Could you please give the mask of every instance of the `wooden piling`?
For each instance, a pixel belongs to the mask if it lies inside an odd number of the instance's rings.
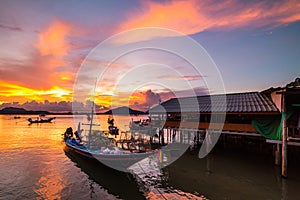
[[[170,128],[167,128],[167,143],[169,143],[169,136]]]
[[[161,136],[161,145],[164,146],[165,145],[164,138],[164,129],[162,129]]]
[[[286,120],[286,113],[285,98],[285,94],[282,94],[282,113],[283,117],[282,122],[282,171],[281,175],[286,178],[287,178],[287,137]]]
[[[281,157],[280,152],[280,144],[278,143],[279,144],[275,144],[275,149],[274,153],[275,159],[275,165],[279,166],[280,164],[280,155]]]
[[[161,142],[161,131],[162,133],[161,129],[162,130],[161,128],[158,132],[158,143],[160,146]]]

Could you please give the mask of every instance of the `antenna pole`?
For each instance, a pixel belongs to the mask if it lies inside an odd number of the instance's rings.
[[[90,143],[92,131],[93,121],[94,114],[95,98],[93,98],[92,104],[92,108],[91,117],[89,130],[88,139],[88,150],[90,147]],[[96,79],[94,89],[94,94],[95,96],[97,81],[97,77]]]
[[[88,148],[90,148],[90,144],[92,129],[93,124],[94,110],[94,106],[95,104],[93,100],[92,105],[92,109],[91,116],[90,125],[88,137]]]

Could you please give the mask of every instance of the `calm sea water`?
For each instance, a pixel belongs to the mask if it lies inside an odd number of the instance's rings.
[[[300,166],[297,161],[289,165],[289,179],[280,179],[280,168],[273,165],[273,159],[269,156],[260,156],[256,154],[227,150],[216,150],[204,159],[197,159],[197,152],[188,152],[173,164],[161,170],[157,169],[149,171],[145,168],[141,173],[137,171],[135,175],[127,174],[112,170],[95,161],[83,158],[71,152],[65,151],[61,135],[67,127],[75,127],[72,116],[57,116],[54,123],[27,125],[26,118],[35,116],[23,116],[17,120],[11,115],[0,115],[0,199],[201,199],[200,197],[211,199],[298,199],[300,192]],[[117,122],[120,128],[127,130],[128,118],[120,117]],[[108,116],[102,115],[97,117],[105,130],[107,126],[106,121]]]

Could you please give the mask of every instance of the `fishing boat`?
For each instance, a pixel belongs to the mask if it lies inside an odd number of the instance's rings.
[[[64,134],[64,142],[67,148],[72,151],[85,157],[95,159],[108,166],[117,170],[128,172],[128,168],[138,162],[152,155],[156,154],[156,150],[147,149],[143,148],[135,148],[140,146],[133,144],[137,141],[132,140],[132,145],[129,145],[131,148],[124,149],[117,146],[115,140],[106,136],[103,131],[99,130],[92,130],[92,126],[97,126],[97,124],[93,124],[94,111],[92,110],[91,119],[89,123],[85,124],[79,123],[78,126],[77,131],[73,133],[71,127],[67,128],[66,132]],[[83,136],[82,133],[81,125],[88,125],[89,127],[87,135]]]
[[[34,120],[31,118],[29,118],[27,119],[30,124],[35,123],[49,123],[53,121],[56,117],[52,117],[44,119],[39,117],[35,120]]]

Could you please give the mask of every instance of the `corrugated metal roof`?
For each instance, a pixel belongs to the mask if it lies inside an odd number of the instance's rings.
[[[203,113],[208,112],[237,112],[244,113],[275,112],[279,112],[279,111],[269,96],[263,93],[255,92],[249,92],[247,93],[237,93],[222,95],[210,95],[194,97],[176,98],[171,99],[155,107],[150,110],[151,113],[163,113],[166,111],[169,113],[194,112],[199,112]]]

